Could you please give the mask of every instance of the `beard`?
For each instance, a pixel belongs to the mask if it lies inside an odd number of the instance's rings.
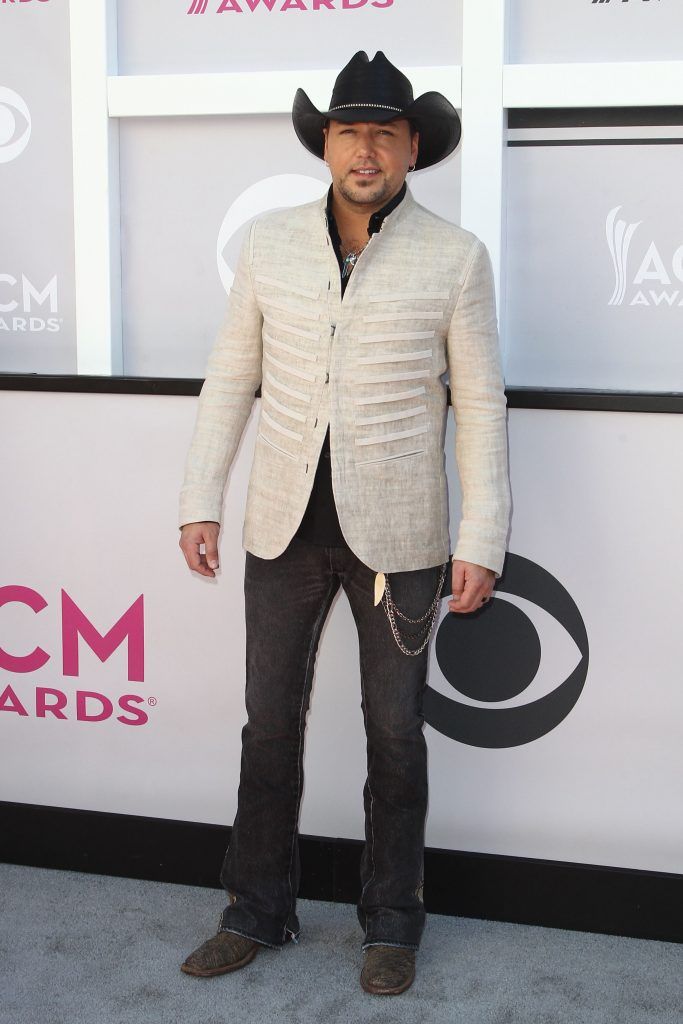
[[[349,175],[339,180],[336,186],[340,194],[350,203],[363,205],[378,204],[382,205],[392,197],[392,187],[383,173],[378,178],[370,180],[365,185],[358,183],[352,182]]]

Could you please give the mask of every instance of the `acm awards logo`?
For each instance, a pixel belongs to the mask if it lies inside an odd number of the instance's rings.
[[[663,306],[683,308],[683,289],[677,282],[683,283],[683,244],[671,254],[662,252],[655,240],[651,240],[643,252],[643,244],[640,245],[641,256],[634,274],[630,271],[632,243],[643,221],[629,222],[617,216],[622,207],[618,205],[607,213],[605,226],[607,243],[613,265],[615,284],[608,305],[616,306],[620,305],[658,307]]]
[[[610,3],[610,0],[591,0],[592,4],[606,4]],[[641,2],[653,2],[659,3],[661,0],[641,0]],[[621,3],[625,3],[629,2],[629,0],[621,0]],[[620,0],[615,0],[616,4]],[[635,3],[638,0],[634,0]]]
[[[81,677],[79,657],[79,640],[83,641],[103,664],[127,640],[127,683],[143,683],[145,678],[144,659],[144,596],[140,595],[107,632],[101,633],[66,591],[61,590],[61,633],[62,675],[66,678],[57,686],[27,686],[27,676],[42,669],[51,659],[51,654],[38,645],[31,650],[16,651],[16,640],[11,651],[0,645],[0,711],[15,715],[17,720],[32,717],[59,721],[100,722],[111,719],[125,725],[138,726],[147,724],[149,717],[146,707],[157,706],[156,698],[128,692],[115,696],[79,686],[74,692],[67,685],[68,677]],[[48,607],[46,599],[34,589],[18,585],[0,586],[0,607],[15,604],[23,606],[38,614]],[[6,673],[11,674],[11,682],[1,677]]]
[[[210,12],[220,14],[228,12],[240,13],[261,11],[267,13],[280,13],[292,10],[304,11],[337,10],[353,10],[362,8],[368,5],[375,8],[388,8],[393,6],[394,0],[212,0]],[[209,8],[209,0],[192,0],[186,14],[205,14]]]
[[[540,565],[519,555],[508,553],[503,574],[497,584],[494,600],[468,616],[445,615],[436,634],[435,653],[441,671],[460,698],[448,697],[429,686],[425,692],[423,709],[426,722],[447,737],[470,746],[499,749],[526,744],[548,734],[565,719],[579,699],[587,677],[589,649],[586,627],[577,605],[560,581]],[[543,648],[538,632],[529,615],[501,594],[516,596],[546,612],[563,628],[578,652],[578,660],[567,676],[555,683],[553,689],[526,703],[512,703],[530,687],[539,673]]]
[[[44,286],[36,286],[24,273],[18,278],[11,274],[0,272],[0,331],[35,334],[44,331],[49,333],[60,332],[62,324],[62,317],[35,315],[36,307],[42,309],[46,305],[51,313],[58,313],[58,283],[56,274]],[[14,314],[9,317],[3,314]]]
[[[38,284],[22,273],[17,275],[4,272],[0,266],[0,331],[27,332],[32,334],[45,331],[53,333],[61,331],[62,319],[57,316],[44,316],[45,310],[54,315],[59,312],[57,276]],[[6,86],[0,86],[0,165],[7,164],[19,158],[28,147],[32,131],[32,120],[29,107],[21,95]],[[25,123],[23,129],[18,122],[19,114]]]

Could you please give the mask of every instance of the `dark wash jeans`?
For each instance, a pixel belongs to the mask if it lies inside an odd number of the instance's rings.
[[[381,944],[418,948],[425,921],[422,893],[425,814],[427,807],[427,752],[423,733],[422,698],[426,682],[429,644],[419,656],[408,656],[398,648],[382,605],[373,605],[375,573],[346,546],[330,547],[315,545],[295,536],[281,556],[265,560],[247,551],[245,569],[246,655],[246,703],[248,719],[242,733],[242,757],[237,812],[220,879],[231,900],[221,916],[219,930],[236,932],[269,946],[279,946],[300,933],[295,903],[299,884],[298,823],[303,781],[304,732],[319,636],[334,597],[341,584],[349,600],[359,636],[362,706],[367,739],[367,779],[364,789],[365,833],[358,914],[366,945]],[[393,600],[400,610],[413,619],[425,613],[436,592],[441,566],[390,574]],[[407,639],[406,647],[419,646]]]

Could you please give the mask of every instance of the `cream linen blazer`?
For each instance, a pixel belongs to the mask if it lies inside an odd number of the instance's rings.
[[[462,515],[453,557],[481,564],[500,574],[505,552],[510,502],[507,468],[506,402],[500,361],[493,276],[488,251],[475,235],[440,218],[418,205],[409,192],[387,217],[358,260],[342,300],[338,264],[326,226],[326,199],[265,215],[253,223],[243,245],[225,315],[207,365],[180,498],[180,523],[221,520],[224,485],[259,386],[262,394],[242,539],[244,548],[267,560],[281,554],[298,528],[308,502],[323,441],[329,422],[332,483],[341,529],[351,550],[373,570],[390,572],[432,567],[449,559],[448,495],[444,451],[448,377],[456,422],[455,447],[462,492]]]

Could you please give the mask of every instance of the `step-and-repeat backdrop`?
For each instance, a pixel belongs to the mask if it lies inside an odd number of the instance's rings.
[[[68,4],[62,0],[34,0],[28,3],[0,4],[0,372],[75,373],[76,360],[71,109]]]
[[[431,784],[427,842],[432,846],[667,871],[682,870],[679,599],[682,418],[674,415],[511,410],[509,423],[514,512],[507,568],[491,606],[472,619],[442,613],[432,648],[426,712]],[[177,545],[177,496],[197,404],[193,398],[0,392],[2,570],[0,574],[0,799],[229,824],[234,814],[244,708],[244,641],[241,528],[254,440],[256,408],[247,427],[227,487],[220,576],[213,582],[189,574]],[[660,140],[683,129],[638,127],[602,129],[589,145],[547,145],[552,132],[508,132],[505,358],[509,384],[665,391],[682,390],[683,222],[676,199],[683,148]],[[287,117],[132,118],[120,124],[123,319],[126,374],[201,377],[222,314],[241,237],[254,215],[322,195],[326,168],[298,145]],[[76,372],[71,169],[68,6],[65,0],[0,1],[0,371]],[[382,50],[403,66],[459,64],[462,6],[446,0],[425,7],[412,0],[118,0],[119,70],[131,74],[342,66],[355,49]],[[334,604],[321,641],[308,734],[302,831],[361,838],[365,754],[355,627],[343,592]],[[510,61],[667,59],[683,27],[681,9],[671,3],[564,4],[562,33],[545,31],[540,0],[524,0],[514,13],[509,32]],[[460,159],[458,155],[411,178],[417,200],[459,223]],[[446,451],[454,538],[460,502],[450,421]]]

